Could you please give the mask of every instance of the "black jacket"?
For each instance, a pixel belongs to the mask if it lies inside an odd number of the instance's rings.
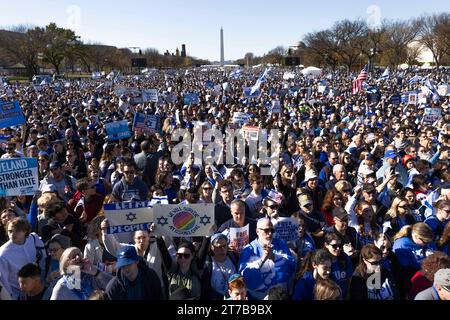
[[[51,239],[54,234],[60,234],[69,237],[71,240],[71,245],[77,247],[81,249],[84,248],[85,242],[83,239],[85,234],[82,223],[76,218],[69,214],[64,222],[60,224],[53,219],[50,219],[46,225],[42,227],[42,240],[44,243]],[[67,225],[70,225],[73,224],[72,232],[67,229],[62,228]],[[57,231],[58,229],[64,229],[58,233]]]
[[[156,273],[151,269],[141,260],[138,264],[139,273],[141,278],[143,300],[163,300],[163,296],[161,288],[161,283]],[[115,277],[111,279],[106,288],[105,293],[109,300],[127,300],[127,289],[123,280],[122,270],[119,269],[118,273]]]
[[[395,300],[399,300],[399,295],[395,280],[391,272],[381,266],[381,274],[378,283],[376,281],[372,282],[369,279],[369,283],[375,288],[369,289],[367,284],[368,276],[362,275],[356,270],[353,275],[350,283],[349,292],[349,296],[350,300],[384,300],[388,295]]]

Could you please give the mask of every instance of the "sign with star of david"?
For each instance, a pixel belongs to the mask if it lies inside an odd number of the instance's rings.
[[[153,211],[151,203],[147,200],[142,202],[134,202],[105,204],[104,209],[105,215],[109,222],[109,227],[107,231],[108,234],[122,233],[127,232],[133,232],[139,230],[147,230],[153,221]]]
[[[188,204],[184,205],[180,204],[173,204],[167,205],[156,204],[153,206],[154,218],[156,225],[155,234],[174,237],[197,236],[209,236],[211,228],[214,224],[214,204]]]

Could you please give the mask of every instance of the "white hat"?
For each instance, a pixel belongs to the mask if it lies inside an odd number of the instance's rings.
[[[318,178],[318,177],[315,171],[313,170],[308,170],[307,172],[306,170],[304,181],[306,182],[310,180]]]

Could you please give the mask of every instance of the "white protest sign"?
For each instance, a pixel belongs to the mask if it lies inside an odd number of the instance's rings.
[[[421,104],[426,104],[427,102],[427,94],[422,92],[423,93],[419,93],[418,96],[418,103]]]
[[[156,89],[144,89],[146,90],[142,90],[142,94],[143,102],[158,102],[158,90]]]
[[[248,244],[249,244],[249,224],[247,224],[247,225],[241,228],[229,228],[228,239],[229,239],[229,243],[235,247],[238,252],[241,252],[244,247]]]
[[[0,197],[26,195],[34,195],[39,188],[38,169],[37,158],[16,158],[10,159],[0,160]]]
[[[249,121],[250,116],[246,113],[242,112],[234,112],[233,117],[233,123],[237,123],[244,124],[248,123]]]
[[[274,226],[275,232],[274,237],[277,238],[281,239],[287,242],[289,241],[293,241],[297,240],[299,236],[298,234],[298,230],[299,224],[297,219],[281,217],[277,219],[272,219],[272,222]]]
[[[104,209],[105,217],[108,219],[109,227],[106,233],[111,234],[127,232],[133,232],[139,230],[148,230],[153,220],[153,210],[149,201],[145,201],[141,202],[128,202],[105,204]]]
[[[259,127],[257,126],[252,126],[246,125],[242,127],[242,129],[243,131],[249,139],[250,140],[254,141],[258,141],[259,133]]]
[[[177,237],[207,236],[214,223],[214,204],[205,204],[188,204],[184,205],[180,204],[158,205],[153,206],[155,222],[157,226],[155,233],[159,235]]]
[[[411,105],[416,105],[418,100],[418,95],[416,93],[412,93],[408,95],[408,104]]]
[[[442,115],[441,113],[441,109],[437,108],[425,108],[424,110],[424,114],[423,118],[424,122],[433,123],[441,119]]]
[[[444,85],[439,85],[437,89],[438,94],[441,96],[446,96],[450,94],[450,90],[449,88],[450,86],[447,84],[442,84]]]

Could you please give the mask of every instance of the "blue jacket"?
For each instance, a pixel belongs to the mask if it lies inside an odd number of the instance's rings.
[[[444,229],[449,220],[442,222],[435,216],[434,215],[429,217],[423,222],[426,223],[432,229],[435,237],[435,240],[439,240],[441,237]]]
[[[314,288],[316,281],[313,276],[313,272],[306,272],[301,279],[299,279],[295,286],[294,291],[294,293],[292,299],[295,300],[314,300]]]
[[[399,263],[401,267],[408,267],[413,269],[416,271],[420,270],[421,266],[421,262],[425,257],[429,255],[436,250],[436,246],[434,242],[423,247],[420,246],[414,243],[412,239],[408,237],[403,237],[394,241],[393,251],[396,255],[398,259]]]
[[[245,246],[241,254],[238,265],[239,267],[239,273],[243,275],[250,294],[252,297],[259,300],[264,298],[267,294],[268,290],[272,287],[281,285],[286,290],[288,282],[294,273],[296,268],[296,262],[294,257],[287,246],[286,242],[280,239],[272,239],[273,251],[275,257],[274,261],[267,259],[261,267],[261,258],[263,254],[263,249],[256,238],[249,245]]]

